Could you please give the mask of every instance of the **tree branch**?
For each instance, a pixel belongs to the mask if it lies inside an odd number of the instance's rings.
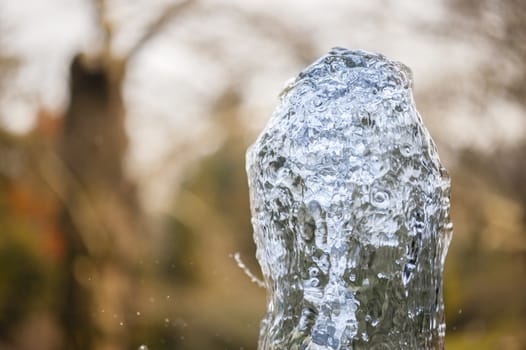
[[[103,34],[102,52],[102,56],[104,60],[105,60],[111,57],[111,42],[113,31],[113,27],[106,14],[106,0],[95,0],[95,6],[97,19],[101,30]]]
[[[183,0],[167,7],[157,19],[153,22],[152,22],[143,35],[130,50],[125,60],[129,60],[140,51],[149,40],[156,35],[173,19],[177,16],[181,14],[197,2],[194,0]]]

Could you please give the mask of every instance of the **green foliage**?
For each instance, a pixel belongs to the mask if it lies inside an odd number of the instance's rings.
[[[38,258],[34,248],[19,239],[20,234],[16,235],[17,227],[14,225],[8,225],[4,222],[3,228],[8,230],[3,230],[3,236],[0,242],[0,337],[8,337],[10,332],[15,327],[38,306],[42,303],[42,298],[46,296],[48,284],[47,270],[43,268],[42,262]]]

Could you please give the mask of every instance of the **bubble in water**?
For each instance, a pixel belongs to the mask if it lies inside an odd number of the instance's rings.
[[[146,346],[148,345],[143,345],[145,344],[141,345],[140,345],[138,349],[139,350],[148,350],[150,349]]]
[[[387,208],[389,205],[389,198],[390,196],[388,191],[382,190],[377,190],[372,194],[371,203],[377,207],[382,208]]]
[[[320,270],[316,267],[310,267],[309,270],[309,276],[314,278],[315,277],[319,276]]]
[[[443,349],[444,327],[444,307],[442,297],[442,269],[452,230],[449,217],[449,178],[438,157],[434,145],[413,103],[411,73],[408,68],[379,54],[335,48],[301,72],[280,95],[280,102],[267,126],[246,154],[253,226],[258,258],[270,293],[268,309],[260,331],[259,350],[292,349],[341,350],[352,349]]]

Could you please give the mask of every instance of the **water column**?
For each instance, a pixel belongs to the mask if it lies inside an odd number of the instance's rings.
[[[279,104],[267,125],[246,154],[253,226],[258,258],[268,292],[267,312],[261,324],[259,350],[404,349],[443,349],[445,328],[442,292],[442,275],[445,258],[452,231],[449,215],[450,180],[439,160],[436,147],[423,124],[413,101],[411,71],[405,66],[379,54],[335,48],[299,74],[282,92]]]

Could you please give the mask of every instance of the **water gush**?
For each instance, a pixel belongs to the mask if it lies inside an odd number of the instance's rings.
[[[412,76],[408,68],[379,54],[335,48],[308,67],[282,92],[280,102],[268,124],[246,154],[253,225],[258,258],[268,291],[268,308],[261,325],[259,350],[421,349],[443,349],[445,328],[442,292],[442,275],[445,258],[452,231],[449,215],[450,179],[439,159],[436,148],[416,109],[412,95]]]

